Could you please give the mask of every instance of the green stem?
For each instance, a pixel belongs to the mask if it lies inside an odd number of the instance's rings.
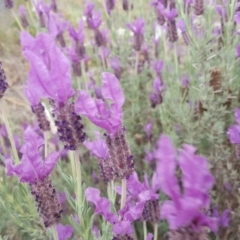
[[[53,225],[52,228],[53,236],[54,240],[59,240],[57,231],[56,226],[57,225]]]
[[[18,18],[13,9],[11,9],[12,14],[14,18],[17,23],[17,24],[22,32],[23,29],[24,30]]]
[[[124,208],[126,201],[126,179],[122,179],[122,183],[121,198],[121,202],[120,209]]]
[[[14,140],[10,125],[9,120],[8,122],[7,112],[5,104],[5,101],[3,97],[0,101],[0,107],[2,111],[3,120],[6,126],[7,131],[11,146],[14,158],[14,161],[17,163],[21,162],[20,161],[17,151],[17,150]]]
[[[179,70],[178,59],[177,47],[177,43],[175,41],[174,46],[174,60],[176,72],[176,76],[178,77]]]
[[[83,59],[80,63],[81,65],[81,71],[83,79],[85,84],[85,87],[88,91],[88,82],[86,76],[85,67],[85,63]]]
[[[143,228],[144,236],[144,240],[146,240],[147,236],[147,232],[146,221],[143,221]]]
[[[138,75],[138,71],[139,57],[139,52],[136,52],[135,66],[135,74]]]
[[[79,208],[81,207],[82,203],[82,181],[81,170],[81,166],[79,150],[76,150],[74,153],[75,160],[76,172],[77,187],[76,192],[77,200]],[[80,209],[77,210],[80,211]]]
[[[114,180],[111,180],[110,185],[111,183],[112,197],[113,205],[115,202],[115,192],[114,188],[115,184],[114,186]]]
[[[158,223],[155,223],[154,226],[154,240],[158,240]]]
[[[48,154],[48,135],[46,131],[44,133],[44,157],[46,158]]]
[[[71,166],[73,179],[75,180],[76,178],[76,171],[75,166],[74,155],[73,151],[69,151],[69,155]]]

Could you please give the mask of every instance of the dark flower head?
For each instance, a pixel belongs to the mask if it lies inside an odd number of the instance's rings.
[[[134,35],[134,48],[136,51],[140,51],[142,44],[144,40],[144,29],[145,23],[143,19],[142,18],[138,18],[138,19],[134,21],[131,23],[127,24],[127,27],[131,30]]]
[[[6,77],[4,71],[2,67],[2,63],[0,61],[0,99],[2,98],[4,94],[8,87],[8,83],[6,81]]]
[[[13,0],[4,0],[5,7],[9,9],[13,8]]]
[[[23,28],[27,28],[28,26],[29,25],[27,20],[24,6],[20,5],[19,8],[19,12]]]

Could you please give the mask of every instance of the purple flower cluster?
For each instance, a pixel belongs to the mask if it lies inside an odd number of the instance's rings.
[[[195,231],[199,231],[208,226],[211,230],[216,231],[217,225],[216,219],[208,217],[204,214],[203,210],[209,207],[210,200],[209,191],[214,183],[214,179],[207,167],[207,160],[203,157],[195,154],[196,150],[193,146],[185,144],[181,150],[180,148],[178,156],[170,140],[167,136],[163,135],[158,139],[158,147],[155,153],[155,156],[158,160],[157,171],[160,187],[165,194],[169,196],[171,200],[165,201],[161,207],[161,216],[168,221],[170,229],[175,231],[184,228],[190,228]],[[177,166],[181,169],[182,178],[180,179],[181,183],[181,188],[179,184],[179,179],[176,178],[175,174]]]

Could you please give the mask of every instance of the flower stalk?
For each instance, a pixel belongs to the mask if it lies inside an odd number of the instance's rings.
[[[120,209],[124,208],[126,201],[126,187],[127,187],[126,183],[126,179],[122,179],[122,183],[121,196],[121,202]]]
[[[155,223],[154,226],[154,240],[159,240],[158,237],[158,223]]]
[[[7,112],[5,104],[5,102],[4,98],[2,99],[1,99],[0,103],[0,107],[2,111],[3,120],[6,126],[7,131],[11,146],[11,150],[12,148],[15,163],[19,163],[20,162],[19,157],[18,155],[16,146],[14,140],[12,132],[8,118]]]
[[[13,9],[11,9],[12,14],[14,18],[17,23],[17,24],[21,31],[25,30],[24,29],[22,26],[22,25],[18,18]]]
[[[57,225],[53,225],[52,227],[53,239],[55,240],[59,240],[57,231],[56,226]]]

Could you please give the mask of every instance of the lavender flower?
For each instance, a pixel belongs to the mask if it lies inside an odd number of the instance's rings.
[[[113,57],[110,61],[109,60],[111,68],[115,71],[114,72],[115,76],[119,79],[121,78],[122,70],[121,72],[121,67],[117,56]]]
[[[88,27],[92,29],[92,24],[93,12],[95,5],[93,4],[88,0],[86,4],[85,10],[84,13],[85,17],[86,15]]]
[[[56,228],[57,228],[58,238],[60,240],[66,240],[71,238],[73,234],[74,230],[70,225],[66,225],[58,224]]]
[[[197,15],[198,16],[203,14],[204,12],[204,0],[195,0],[194,11],[195,15]]]
[[[148,141],[150,141],[152,137],[152,132],[153,124],[151,120],[150,122],[145,125],[144,128],[145,131],[148,139]]]
[[[131,175],[134,166],[133,161],[133,157],[131,154],[130,149],[125,136],[125,129],[122,125],[122,117],[123,115],[122,108],[124,101],[124,95],[120,87],[119,81],[114,74],[108,73],[103,73],[102,76],[103,85],[101,89],[102,94],[105,100],[109,100],[113,103],[108,107],[106,102],[100,99],[93,100],[90,95],[85,91],[79,91],[80,96],[77,100],[75,107],[77,113],[87,116],[94,124],[106,130],[108,132],[105,134],[106,142],[108,147],[110,160],[112,163],[113,170],[117,178],[126,178]]]
[[[6,78],[5,73],[2,67],[2,63],[0,61],[0,99],[2,98],[4,94],[8,87],[8,83],[6,82]]]
[[[80,121],[82,118],[75,113],[73,103],[69,103],[68,99],[72,97],[75,93],[75,92],[71,85],[71,70],[69,61],[67,58],[56,45],[53,37],[47,34],[39,34],[35,39],[25,32],[21,33],[21,42],[23,49],[24,56],[27,58],[31,65],[28,81],[30,87],[34,94],[40,98],[49,98],[52,108],[53,108],[52,113],[56,120],[55,123],[58,129],[60,139],[64,144],[65,148],[71,150],[76,150],[81,143],[85,140],[85,134],[83,131],[83,126]]]
[[[4,0],[5,7],[9,9],[13,8],[13,0]]]
[[[29,25],[27,20],[24,6],[20,5],[22,6],[19,6],[19,12],[23,28],[27,28],[28,26]]]
[[[184,20],[180,19],[177,21],[177,27],[181,30],[182,34],[182,38],[183,38],[185,44],[188,45],[189,45],[190,41],[190,40],[186,32],[186,28]]]
[[[34,4],[39,18],[40,24],[40,25],[42,28],[46,27],[46,20],[44,16],[44,12],[45,4],[41,1],[34,1]]]
[[[212,210],[212,216],[218,219],[218,227],[229,227],[229,223],[231,219],[230,220],[230,215],[231,211],[228,209],[227,209],[220,215],[216,207],[215,206]]]
[[[235,118],[237,122],[237,124],[233,125],[228,129],[227,134],[229,138],[231,143],[234,144],[235,144],[236,150],[236,155],[237,159],[240,159],[240,109],[236,108],[235,111]]]
[[[145,183],[141,183],[138,179],[137,173],[135,171],[129,178],[127,181],[127,185],[128,193],[127,199],[129,203],[136,203],[138,202],[143,204],[144,206],[143,211],[141,217],[142,221],[148,221],[148,220],[154,223],[156,223],[160,221],[160,210],[159,203],[158,198],[159,200],[159,195],[156,193],[159,189],[158,178],[157,180],[157,175],[155,172],[152,178],[152,186],[151,188],[149,183],[147,175],[145,175]],[[120,189],[118,189],[119,194],[120,193]]]
[[[140,51],[142,45],[144,40],[144,29],[145,23],[143,19],[139,18],[138,19],[131,23],[127,24],[127,27],[133,32],[134,36],[134,48],[136,51]]]
[[[96,156],[99,160],[99,167],[101,174],[101,176],[105,182],[106,182],[110,181],[114,179],[114,173],[112,169],[112,163],[109,158],[108,149],[108,148],[105,141],[104,140],[100,138],[100,134],[98,132],[97,135],[97,139],[93,141],[85,141],[84,144],[90,151],[92,155]]]
[[[50,123],[47,118],[45,113],[45,109],[43,105],[41,103],[39,97],[32,92],[29,87],[30,86],[26,86],[25,90],[25,94],[31,104],[31,107],[32,111],[35,115],[37,119],[39,126],[39,128],[43,130],[44,131],[49,131],[50,129]]]
[[[165,23],[165,18],[163,14],[163,11],[165,8],[162,3],[158,2],[160,3],[154,4],[151,5],[154,6],[155,14],[157,18],[157,20],[159,24],[159,25],[163,26]]]
[[[129,4],[128,0],[122,0],[122,7],[124,11],[128,11],[129,9]]]
[[[152,93],[151,91],[149,96],[152,108],[154,108],[158,105],[161,104],[163,100],[162,96],[162,92],[166,89],[166,85],[163,83],[159,77],[156,77],[154,80],[153,86],[153,90]]]
[[[185,237],[190,236],[189,234],[195,231],[199,231],[206,235],[205,227],[209,227],[211,230],[215,231],[217,227],[216,220],[205,215],[202,211],[202,209],[208,207],[210,200],[208,192],[214,183],[214,179],[207,168],[207,160],[204,158],[195,154],[196,149],[192,146],[188,145],[184,145],[182,149],[179,150],[179,156],[177,156],[174,148],[168,136],[162,135],[158,142],[158,148],[155,153],[155,156],[158,160],[157,173],[160,186],[163,192],[168,195],[171,199],[164,202],[161,209],[161,216],[169,222],[169,227],[172,231],[169,232],[170,239],[176,239],[172,237],[173,234],[181,236],[185,234]],[[182,172],[182,186],[184,190],[181,191],[175,174],[177,162]]]
[[[172,8],[174,9],[166,10],[164,10],[163,14],[167,19],[167,35],[170,42],[172,43],[177,41],[178,37],[176,25],[176,21],[175,18],[176,18],[178,14],[176,9]]]
[[[112,14],[111,13],[113,10],[115,6],[116,2],[115,0],[105,0],[106,7],[108,14]]]
[[[51,36],[52,36],[58,40],[62,48],[66,47],[66,43],[63,34],[65,29],[66,30],[68,28],[69,24],[67,21],[61,19],[55,14],[50,14],[49,19],[48,30]]]
[[[60,156],[58,152],[53,152],[48,155],[43,162],[39,150],[44,144],[44,140],[38,135],[29,126],[24,133],[24,138],[25,142],[20,150],[23,155],[20,164],[16,166],[12,164],[12,159],[6,159],[7,175],[15,175],[20,177],[20,182],[25,182],[29,183],[32,195],[34,196],[39,213],[44,223],[45,227],[49,227],[59,222],[61,215],[62,211],[55,188],[52,185],[51,181],[48,177],[52,171],[56,163]]]
[[[58,11],[57,6],[56,0],[51,0],[51,8],[53,12],[57,12]]]
[[[84,23],[83,21],[79,21],[78,28],[76,31],[72,26],[69,26],[69,34],[73,41],[74,45],[75,51],[77,55],[81,60],[85,58],[86,56],[84,44]]]
[[[113,225],[113,230],[114,238],[112,239],[117,240],[126,239],[133,240],[133,229],[131,224],[133,221],[138,219],[141,215],[143,210],[143,203],[138,203],[134,206],[130,207],[131,206],[127,205],[122,209],[118,212],[121,217],[119,221],[118,216],[114,214],[110,211],[111,205],[110,201],[104,197],[100,197],[100,192],[97,188],[88,187],[85,192],[85,194],[87,201],[89,201],[94,204],[95,208],[95,214],[99,214],[103,216],[106,220],[107,221]]]

